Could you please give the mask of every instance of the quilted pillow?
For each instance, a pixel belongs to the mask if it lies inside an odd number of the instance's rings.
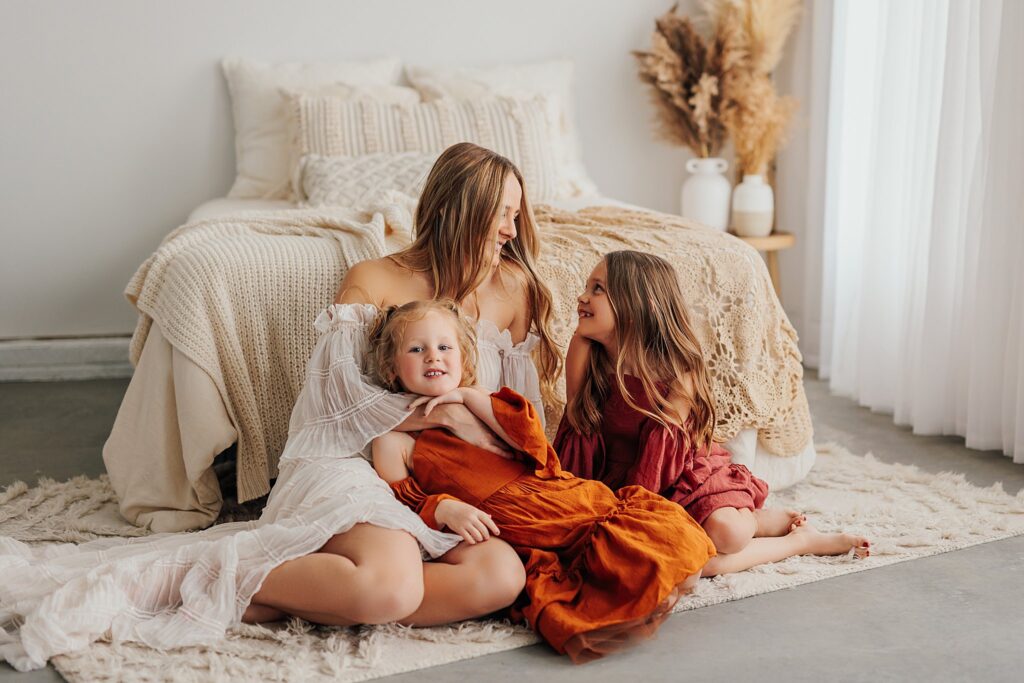
[[[398,154],[384,153],[352,157],[333,157],[317,155],[307,155],[301,159],[296,185],[304,206],[357,206],[363,204],[373,194],[382,189],[393,189],[412,196],[419,196],[429,172],[437,158],[436,154],[411,152]]]
[[[456,142],[469,141],[491,149],[511,160],[522,172],[529,196],[534,201],[549,201],[557,196],[559,181],[557,111],[548,96],[521,98],[496,97],[471,101],[441,100],[413,105],[395,104],[301,94],[292,98],[295,150],[299,156],[314,154],[322,156],[358,156],[412,152],[435,156]]]

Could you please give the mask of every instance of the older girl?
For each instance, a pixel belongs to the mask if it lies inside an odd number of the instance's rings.
[[[719,553],[703,569],[706,576],[739,571],[799,554],[835,555],[854,551],[858,557],[869,554],[867,538],[843,533],[823,534],[805,524],[803,516],[794,511],[762,508],[769,488],[743,466],[731,463],[729,453],[712,441],[716,418],[709,374],[699,342],[691,327],[675,270],[661,257],[634,251],[608,253],[592,272],[578,301],[579,325],[570,345],[566,361],[567,406],[554,443],[567,469],[579,475],[600,479],[613,488],[635,483],[681,504],[707,530]]]

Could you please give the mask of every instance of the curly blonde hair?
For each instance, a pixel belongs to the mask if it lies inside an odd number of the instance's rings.
[[[437,312],[450,316],[457,336],[459,348],[462,355],[462,374],[460,386],[472,386],[476,377],[476,337],[474,327],[455,302],[449,299],[414,301],[398,306],[387,307],[377,317],[371,327],[369,335],[370,349],[367,358],[367,366],[379,385],[392,392],[404,391],[396,369],[395,358],[408,324],[421,319],[431,312]]]

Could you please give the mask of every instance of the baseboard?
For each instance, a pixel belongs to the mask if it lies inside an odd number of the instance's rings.
[[[23,381],[52,381],[131,377],[133,369],[129,361],[129,337],[117,337],[38,340],[18,340],[0,341],[0,382]]]

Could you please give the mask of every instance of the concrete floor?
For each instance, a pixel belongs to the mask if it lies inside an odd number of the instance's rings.
[[[705,680],[811,681],[836,680],[1017,681],[1024,665],[1024,536],[806,585],[672,616],[663,626],[657,638],[627,652],[577,668],[540,645],[392,677],[390,681],[521,681],[525,679],[599,682]],[[33,482],[41,475],[62,479],[78,474],[94,475],[104,472],[100,452],[128,381],[99,380],[78,382],[0,384],[0,487],[18,479]],[[960,438],[920,437],[893,425],[890,416],[874,414],[845,399],[829,396],[826,385],[811,374],[805,383],[815,423],[816,441],[835,441],[856,453],[871,451],[882,460],[917,465],[929,471],[951,470],[964,473],[971,482],[985,487],[999,480],[1011,494],[1024,489],[1024,465],[1015,465],[1001,453],[966,450]],[[53,668],[21,675],[0,663],[0,683],[62,680]]]

